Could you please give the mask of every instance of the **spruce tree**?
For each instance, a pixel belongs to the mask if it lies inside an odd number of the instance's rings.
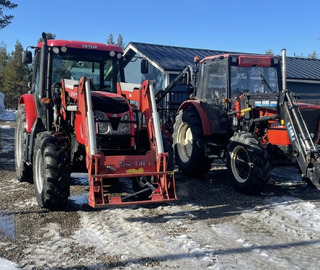
[[[17,4],[11,3],[11,1],[5,0],[0,0],[0,30],[6,27],[6,26],[12,22],[12,19],[15,17],[12,15],[4,15],[4,10],[8,9],[12,9],[17,7]]]

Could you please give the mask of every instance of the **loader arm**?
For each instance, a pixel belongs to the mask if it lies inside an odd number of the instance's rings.
[[[90,80],[83,77],[74,88],[74,96],[77,101],[77,113],[81,115],[83,125],[82,130],[85,139],[84,144],[86,152],[86,163],[88,171],[89,181],[89,205],[93,207],[101,207],[107,205],[131,204],[169,201],[176,200],[174,176],[172,172],[167,172],[167,167],[168,153],[164,153],[160,129],[160,123],[157,114],[154,97],[153,87],[147,80],[141,85],[135,85],[123,83],[118,83],[118,95],[124,97],[129,101],[135,101],[138,110],[144,115],[148,129],[148,138],[150,142],[151,149],[144,154],[122,154],[107,155],[97,149],[95,121],[94,113],[92,107],[92,98]],[[104,180],[112,180],[117,178],[123,178],[127,179],[136,178],[150,178],[145,190],[150,189],[152,192],[148,199],[138,200],[133,200],[139,192],[124,194],[111,195]],[[69,93],[72,93],[70,88]]]
[[[303,176],[309,178],[312,183],[320,190],[320,163],[319,152],[317,148],[312,139],[306,124],[292,94],[289,90],[285,89],[279,93],[278,108],[279,113],[280,117],[280,123],[286,126],[292,146],[293,156],[295,157],[300,168]]]

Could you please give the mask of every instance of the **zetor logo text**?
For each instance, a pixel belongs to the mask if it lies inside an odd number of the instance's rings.
[[[82,48],[93,49],[97,49],[98,48],[97,45],[83,44],[82,43]]]

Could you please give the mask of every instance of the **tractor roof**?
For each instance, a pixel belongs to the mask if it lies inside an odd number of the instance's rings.
[[[247,66],[249,67],[255,65],[262,67],[270,67],[271,65],[271,59],[274,58],[279,58],[272,56],[268,55],[252,54],[240,54],[228,53],[226,54],[214,55],[203,58],[200,62],[201,63],[207,61],[208,61],[219,58],[219,59],[236,57],[234,58],[238,59],[238,65],[241,66]]]
[[[118,46],[108,44],[91,42],[81,41],[61,40],[52,39],[47,41],[48,46],[52,47],[56,46],[59,47],[63,47],[82,49],[89,49],[94,50],[109,51],[122,52],[122,48]],[[43,42],[40,42],[37,46],[37,48],[41,48]]]
[[[265,55],[253,54],[235,53],[223,53],[225,54],[220,54],[208,56],[204,57],[201,61],[201,62],[207,60],[218,58],[238,57],[249,57],[262,58],[266,58],[270,59],[272,57],[269,55]]]

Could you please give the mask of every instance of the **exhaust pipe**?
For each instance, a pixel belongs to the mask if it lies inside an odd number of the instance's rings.
[[[282,49],[282,90],[288,89],[287,88],[286,73],[286,49]]]
[[[47,65],[47,59],[48,47],[47,42],[46,33],[43,32],[42,34],[43,42],[41,49],[40,65],[39,82],[39,86],[40,92],[39,90],[39,95],[40,101],[44,96],[45,98],[46,91]]]

